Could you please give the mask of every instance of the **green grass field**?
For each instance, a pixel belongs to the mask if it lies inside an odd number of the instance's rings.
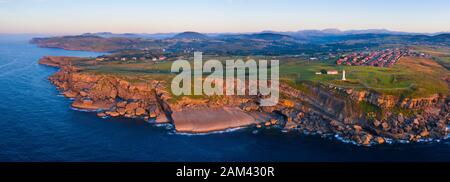
[[[321,62],[312,62],[299,58],[285,58],[279,57],[280,63],[280,79],[289,83],[299,89],[305,88],[305,83],[317,83],[346,88],[372,90],[383,94],[400,96],[419,97],[424,97],[438,93],[450,96],[447,83],[442,79],[450,76],[450,72],[435,61],[426,59],[407,57],[402,58],[396,65],[391,68],[384,68],[364,66],[337,66],[331,63]],[[172,61],[166,61],[157,63],[153,62],[133,63],[110,62],[94,65],[82,66],[83,70],[99,74],[109,74],[118,76],[134,82],[153,80],[161,80],[170,83],[175,74],[170,72]],[[315,75],[322,70],[339,70],[339,75]],[[342,70],[346,70],[347,74],[347,81],[341,81],[342,74]],[[223,61],[228,58],[222,57],[217,59]],[[450,57],[445,57],[445,60],[450,62]]]

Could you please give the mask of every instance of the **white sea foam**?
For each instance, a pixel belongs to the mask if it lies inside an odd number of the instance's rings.
[[[80,109],[72,107],[70,108],[73,110],[83,112],[87,112],[91,113],[96,112],[100,112],[103,110],[98,109],[100,110],[92,110]]]
[[[190,133],[176,132],[175,130],[175,134],[179,135],[192,136],[203,136],[217,134],[221,134],[233,132],[241,130],[246,128],[248,127],[236,127],[238,128],[225,129],[227,130],[219,131],[215,131],[204,133]]]

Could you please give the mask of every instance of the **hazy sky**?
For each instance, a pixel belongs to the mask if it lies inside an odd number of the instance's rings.
[[[62,33],[107,32],[125,33],[123,32],[141,33],[176,32],[187,31],[212,32],[253,32],[265,30],[286,31],[294,31],[306,29],[314,29],[337,28],[345,30],[352,29],[377,29],[384,28],[392,30],[414,32],[431,32],[450,31],[450,0],[444,0],[167,0],[9,0],[0,0],[0,33]]]

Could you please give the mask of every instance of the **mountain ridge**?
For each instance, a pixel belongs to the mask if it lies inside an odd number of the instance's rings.
[[[424,35],[433,36],[443,34],[450,34],[450,31],[446,31],[430,33],[408,32],[398,31],[394,31],[386,29],[362,29],[346,30],[342,30],[334,28],[329,28],[325,29],[309,29],[294,31],[277,31],[267,30],[256,32],[235,32],[201,33],[192,31],[180,32],[158,33],[117,33],[107,32],[85,33],[81,35],[94,35],[107,38],[115,37],[138,38],[142,38],[163,39],[172,38],[179,34],[186,33],[196,33],[204,35],[208,37],[215,37],[237,35],[246,35],[268,33],[287,35],[293,37],[311,37],[336,36],[366,34],[379,34],[402,35]]]

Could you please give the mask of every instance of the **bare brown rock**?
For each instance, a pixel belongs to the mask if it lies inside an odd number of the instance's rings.
[[[127,104],[127,102],[125,101],[120,101],[122,102],[118,102],[116,106],[120,108],[125,108]]]
[[[125,109],[127,113],[131,112],[135,112],[133,111],[139,107],[139,104],[136,102],[130,102],[132,103],[128,103],[125,108]]]
[[[423,137],[428,137],[430,133],[425,129],[425,130],[420,133],[420,136]]]
[[[361,126],[357,125],[354,125],[353,128],[354,128],[356,133],[359,133],[363,130]]]
[[[69,98],[73,98],[77,97],[78,94],[75,92],[68,90],[70,91],[65,91],[63,94],[64,96]]]
[[[117,117],[121,115],[117,112],[113,111],[108,111],[104,113],[106,113],[106,114],[112,117]]]
[[[126,114],[126,110],[123,108],[118,108],[117,111],[121,116],[122,114],[122,116]]]
[[[384,144],[385,142],[384,138],[380,137],[378,137],[374,140],[379,144]]]
[[[145,109],[141,108],[137,108],[135,112],[136,116],[141,116],[145,114],[146,113]]]
[[[84,91],[80,91],[79,95],[82,97],[84,97],[88,96],[88,93]]]
[[[161,124],[167,123],[171,122],[170,121],[167,117],[165,113],[162,113],[158,115],[155,120],[157,124],[158,123]]]
[[[94,102],[92,100],[88,99],[83,99],[81,100],[82,104],[83,104],[88,106],[93,104]]]
[[[282,106],[289,108],[293,108],[295,106],[295,102],[291,100],[283,100],[282,102]]]
[[[362,144],[368,146],[366,145],[370,145],[371,141],[373,138],[374,137],[370,134],[365,134],[365,136],[364,134],[362,138],[361,136],[362,142]]]
[[[256,111],[260,108],[259,107],[256,103],[251,102],[249,103],[244,104],[242,108],[243,108],[243,110],[247,112]]]
[[[155,104],[150,104],[148,108],[149,113],[149,117],[153,118],[157,117],[160,113],[159,107]]]

